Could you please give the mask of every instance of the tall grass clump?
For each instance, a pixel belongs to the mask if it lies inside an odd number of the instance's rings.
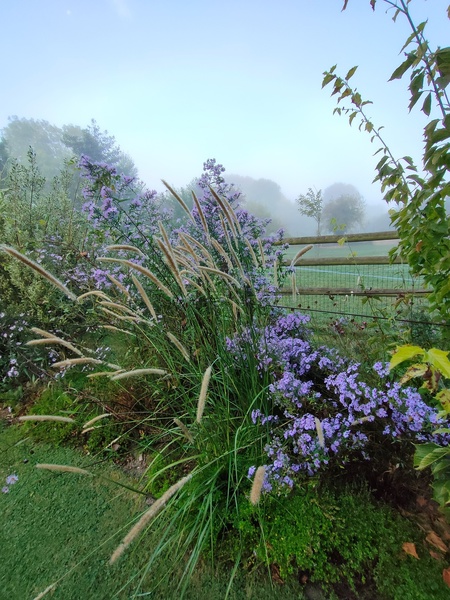
[[[152,530],[153,548],[137,588],[151,590],[177,578],[177,593],[182,596],[200,560],[215,566],[219,560],[232,565],[230,583],[240,564],[247,564],[254,550],[248,542],[267,549],[264,506],[270,496],[288,496],[296,485],[330,476],[340,477],[344,467],[358,474],[384,471],[394,455],[409,461],[411,442],[433,439],[435,428],[445,425],[443,417],[414,388],[398,386],[384,363],[375,363],[370,385],[361,373],[360,365],[326,347],[315,347],[310,340],[308,317],[284,313],[276,307],[277,287],[286,273],[281,270],[283,246],[273,246],[281,238],[264,238],[265,224],[239,206],[239,193],[223,180],[223,167],[210,159],[192,195],[192,210],[173,188],[166,186],[180,204],[182,216],[174,225],[152,192],[127,197],[127,182],[112,169],[83,158],[81,164],[85,174],[85,205],[92,228],[104,243],[105,254],[97,259],[105,274],[101,285],[77,295],[76,304],[96,317],[110,337],[118,336],[121,351],[113,358],[97,356],[95,349],[77,346],[63,336],[37,329],[43,343],[59,343],[64,355],[53,367],[68,370],[85,368],[93,381],[103,380],[116,387],[118,398],[129,392],[136,398],[125,413],[130,431],[138,431],[140,449],[152,458],[141,489],[155,501],[128,532],[111,557],[111,570],[135,550],[148,529]],[[240,525],[251,510],[251,535],[244,535]],[[270,553],[257,551],[258,561],[269,565]],[[14,258],[33,267],[20,253]],[[52,276],[37,270],[49,282]],[[83,435],[91,434],[87,425]]]

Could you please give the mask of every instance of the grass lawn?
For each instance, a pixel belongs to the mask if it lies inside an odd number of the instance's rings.
[[[147,582],[152,575],[145,573],[146,558],[151,542],[151,535],[144,536],[127,555],[114,566],[107,565],[111,554],[130,527],[134,517],[147,507],[144,496],[135,494],[107,480],[73,473],[59,473],[35,468],[37,463],[48,463],[88,467],[89,459],[72,449],[46,445],[24,437],[23,429],[17,426],[3,427],[0,421],[0,487],[6,486],[6,477],[15,473],[19,480],[9,487],[9,493],[0,493],[0,509],[2,517],[0,532],[0,600],[32,600],[52,584],[56,582],[55,588],[44,596],[56,600],[103,600],[141,598],[164,599],[179,598],[172,580],[157,594],[145,592]],[[238,576],[229,599],[254,598],[260,600],[275,598],[290,600],[302,598],[301,589],[297,582],[274,589],[268,578]],[[194,600],[225,597],[229,573],[212,574],[206,569],[204,573],[198,573],[185,597]],[[133,480],[127,479],[120,470],[98,464],[91,469],[95,474],[101,472],[113,480],[133,485]]]

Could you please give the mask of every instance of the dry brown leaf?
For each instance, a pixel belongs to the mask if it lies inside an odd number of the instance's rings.
[[[280,573],[280,569],[278,565],[274,563],[273,562],[270,566],[271,575],[272,581],[281,585],[284,584],[284,580],[281,577]]]
[[[415,544],[410,542],[404,542],[402,546],[403,551],[407,554],[416,558],[417,559],[419,559],[419,557],[416,550]]]
[[[447,567],[449,568],[443,570],[443,579],[447,586],[450,587],[450,567]]]
[[[442,559],[442,555],[441,555],[436,552],[432,550],[429,550],[429,552],[430,556],[436,560],[441,561]]]
[[[438,535],[433,531],[431,531],[425,538],[427,542],[435,547],[441,551],[445,553],[447,552],[447,547],[446,545]]]

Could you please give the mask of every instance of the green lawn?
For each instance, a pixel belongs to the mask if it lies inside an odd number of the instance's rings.
[[[134,517],[147,507],[144,496],[135,494],[104,479],[71,473],[57,473],[35,468],[37,463],[54,463],[88,468],[89,458],[72,449],[46,445],[23,437],[24,427],[2,427],[0,421],[0,487],[6,486],[6,477],[16,473],[19,481],[9,486],[9,493],[0,493],[0,511],[2,518],[0,533],[0,600],[32,600],[52,584],[56,583],[54,590],[44,596],[53,600],[103,600],[141,598],[166,600],[180,597],[175,588],[176,581],[168,581],[158,594],[145,593],[146,583],[155,576],[145,572],[146,559],[151,543],[151,535],[144,536],[114,567],[107,565],[111,554],[130,527]],[[253,598],[260,600],[269,600],[274,597],[287,600],[302,598],[300,585],[295,581],[275,591],[267,578],[239,575],[229,596],[230,600]],[[226,570],[218,574],[199,570],[185,597],[192,600],[221,599],[225,597],[229,575]],[[95,473],[105,473],[113,480],[124,482],[129,485],[136,485],[135,481],[126,478],[120,470],[104,465],[96,465],[91,470]]]

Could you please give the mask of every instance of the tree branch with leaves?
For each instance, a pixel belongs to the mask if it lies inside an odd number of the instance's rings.
[[[336,74],[336,65],[324,73],[323,86],[331,84],[333,88],[332,95],[337,95],[337,106],[333,112],[348,116],[350,125],[357,116],[360,122],[359,128],[371,134],[371,141],[380,144],[375,154],[383,154],[375,167],[377,172],[374,182],[379,180],[385,201],[396,204],[390,211],[391,219],[399,234],[400,244],[393,254],[402,256],[408,263],[413,274],[421,276],[430,288],[430,307],[446,320],[450,319],[450,220],[446,210],[445,203],[450,194],[449,172],[450,168],[450,106],[446,89],[450,81],[450,47],[438,48],[433,51],[425,37],[426,22],[415,25],[409,9],[410,0],[381,0],[394,10],[393,21],[401,15],[408,21],[412,31],[402,48],[405,59],[388,80],[400,79],[408,72],[410,77],[408,88],[410,93],[409,112],[424,95],[421,110],[426,116],[430,117],[434,105],[441,117],[430,120],[424,129],[425,148],[420,170],[410,155],[395,159],[381,133],[382,127],[376,128],[366,112],[369,101],[363,101],[360,93],[349,82],[358,68],[353,66],[343,78]],[[376,0],[370,0],[371,7],[375,10]],[[347,8],[348,0],[344,0],[343,11]]]

